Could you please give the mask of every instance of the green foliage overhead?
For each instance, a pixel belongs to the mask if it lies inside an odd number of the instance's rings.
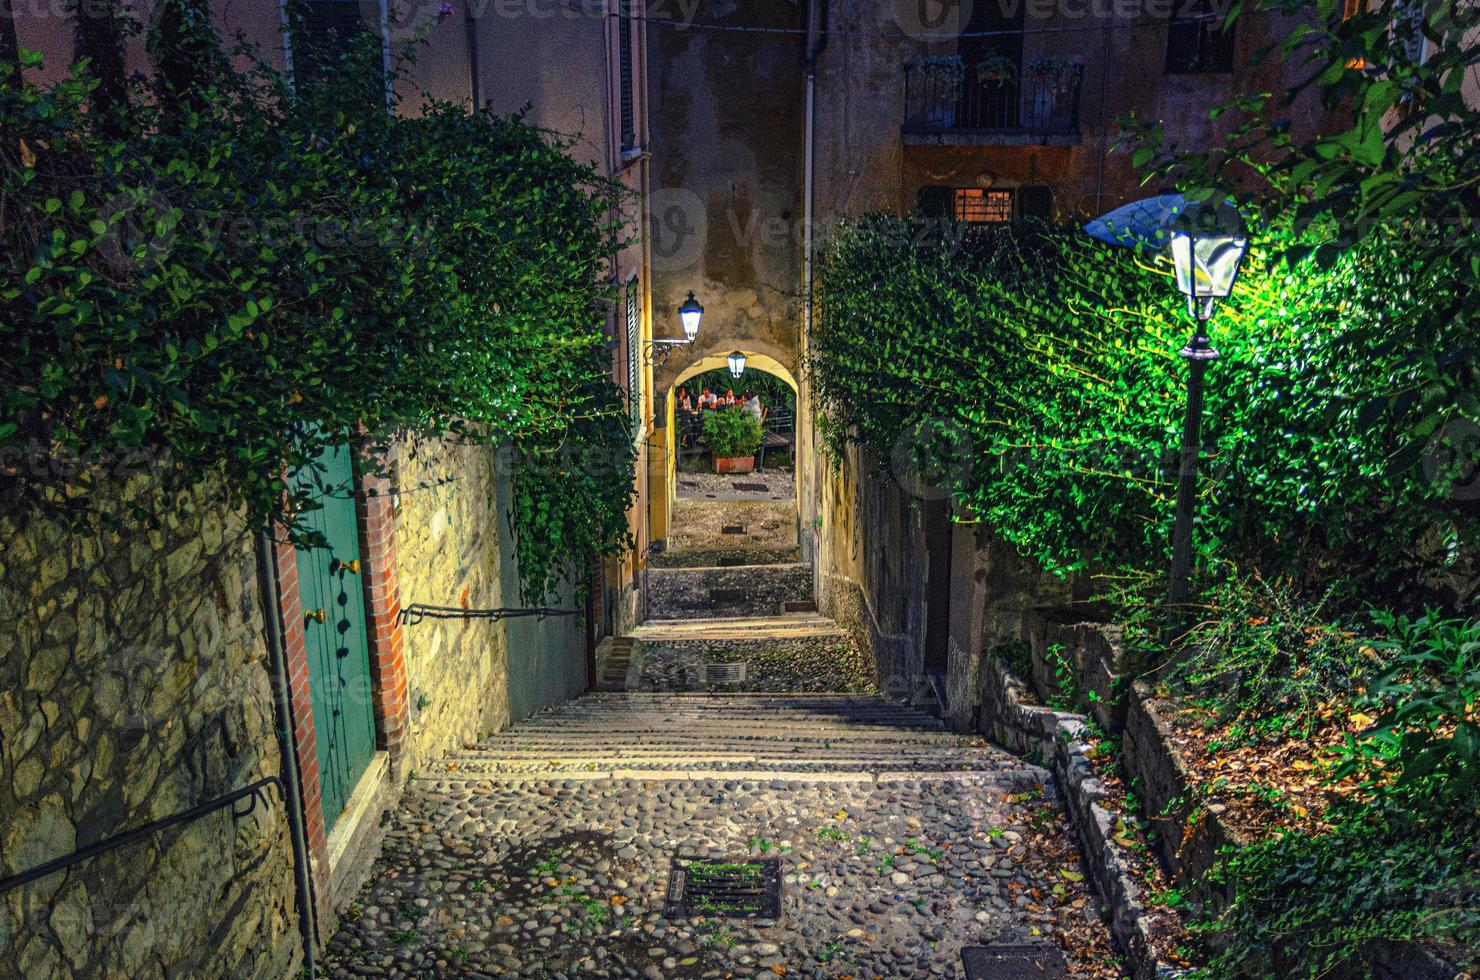
[[[1405,355],[1404,384],[1387,393],[1388,408],[1403,418],[1401,452],[1410,460],[1437,439],[1443,455],[1461,462],[1472,482],[1480,478],[1480,324],[1475,289],[1480,273],[1480,105],[1474,95],[1475,66],[1480,63],[1480,6],[1468,0],[1372,0],[1348,17],[1342,0],[1249,0],[1246,6],[1289,18],[1293,28],[1283,42],[1261,56],[1286,60],[1288,71],[1306,80],[1288,90],[1243,99],[1213,111],[1230,130],[1224,145],[1189,148],[1170,141],[1160,123],[1123,119],[1124,142],[1148,177],[1200,195],[1239,188],[1246,206],[1286,219],[1298,233],[1272,245],[1284,258],[1329,269],[1351,250],[1396,253],[1364,282],[1379,292],[1384,286],[1396,303],[1365,343],[1391,342]],[[1312,118],[1316,104],[1326,111],[1319,134],[1297,133],[1290,120]],[[1421,283],[1423,302],[1412,302],[1408,293]]]
[[[0,482],[7,503],[85,518],[98,512],[94,489],[137,472],[179,487],[211,480],[257,521],[293,515],[301,503],[283,477],[353,431],[380,450],[398,439],[439,436],[516,449],[514,528],[527,594],[542,598],[559,576],[624,542],[634,456],[621,393],[611,382],[604,338],[607,258],[614,252],[613,186],[569,155],[566,146],[517,119],[428,100],[413,113],[386,112],[376,45],[365,44],[292,87],[266,66],[241,74],[219,69],[196,81],[188,99],[133,96],[130,111],[102,120],[88,110],[88,85],[77,75],[49,90],[0,82],[0,236],[0,451],[7,460]]]
[[[832,451],[851,438],[895,471],[914,468],[950,490],[966,508],[1049,569],[1161,569],[1166,562],[1187,367],[1176,355],[1192,327],[1166,261],[1098,244],[1072,228],[924,237],[904,219],[873,217],[845,226],[824,253],[811,370]],[[1211,328],[1223,358],[1209,370],[1202,477],[1196,504],[1198,548],[1270,575],[1288,571],[1304,584],[1367,579],[1418,595],[1414,574],[1431,575],[1474,537],[1441,449],[1413,453],[1404,433],[1422,407],[1400,396],[1423,383],[1408,313],[1463,285],[1450,267],[1413,271],[1398,244],[1373,241],[1345,252],[1327,267],[1284,264],[1272,255],[1293,232],[1273,223],[1259,229],[1234,296],[1219,305]],[[1460,331],[1437,322],[1424,339],[1425,349],[1462,349]]]
[[[761,424],[751,415],[736,408],[706,411],[703,415],[703,436],[705,445],[715,458],[736,458],[754,455],[760,447],[763,438]]]

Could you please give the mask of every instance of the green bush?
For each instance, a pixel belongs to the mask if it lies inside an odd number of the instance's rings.
[[[1332,614],[1330,590],[1312,599],[1296,593],[1287,578],[1271,581],[1227,567],[1204,594],[1198,622],[1191,630],[1177,657],[1157,675],[1175,694],[1213,710],[1220,721],[1242,718],[1255,723],[1258,730],[1282,738],[1294,733],[1307,737],[1327,722],[1332,704],[1349,704],[1385,666],[1370,630]],[[1149,645],[1156,642],[1155,624],[1133,615],[1127,633]]]
[[[1419,944],[1436,948],[1461,969],[1480,967],[1480,694],[1480,620],[1449,619],[1430,613],[1415,619],[1378,612],[1374,625],[1385,669],[1363,694],[1349,698],[1371,715],[1365,730],[1349,735],[1330,778],[1356,781],[1358,793],[1343,792],[1322,817],[1329,830],[1285,832],[1223,856],[1217,877],[1232,887],[1233,904],[1199,926],[1214,954],[1204,975],[1215,978],[1262,977],[1370,976],[1379,942]]]
[[[89,519],[100,515],[90,487],[139,473],[178,487],[209,481],[258,523],[302,513],[304,490],[285,484],[283,472],[303,469],[324,446],[361,431],[372,448],[449,433],[453,439],[515,450],[513,523],[521,573],[530,598],[544,596],[561,576],[624,544],[633,470],[632,438],[604,342],[605,267],[619,239],[610,219],[617,189],[551,137],[517,119],[428,100],[406,113],[386,113],[383,98],[347,98],[345,92],[383,91],[374,39],[295,87],[265,65],[238,75],[221,66],[196,81],[189,99],[136,86],[119,115],[100,115],[80,75],[47,91],[0,74],[0,378],[0,492],[6,505]]]
[[[824,252],[810,368],[832,453],[844,437],[858,441],[881,463],[909,462],[938,477],[965,507],[1050,570],[1165,568],[1187,371],[1177,353],[1192,326],[1165,261],[1095,243],[1076,228],[925,235],[907,220],[875,216],[845,225]],[[1413,601],[1415,571],[1431,571],[1476,542],[1476,528],[1404,435],[1418,402],[1396,398],[1423,380],[1411,351],[1433,345],[1467,357],[1465,339],[1444,323],[1429,324],[1423,338],[1412,324],[1432,294],[1475,296],[1476,284],[1453,263],[1412,270],[1395,242],[1372,240],[1322,266],[1270,263],[1271,250],[1292,235],[1279,223],[1260,227],[1235,295],[1220,305],[1211,327],[1222,358],[1209,371],[1196,543],[1204,561],[1214,553],[1271,577],[1292,574],[1302,592],[1339,584],[1348,602],[1361,581]]]
[[[703,417],[703,434],[705,444],[715,458],[733,458],[753,456],[759,448],[763,438],[761,424],[750,415],[737,409],[723,409],[704,412]]]

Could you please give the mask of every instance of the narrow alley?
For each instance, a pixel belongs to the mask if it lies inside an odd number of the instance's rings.
[[[705,498],[699,492],[679,500],[674,547],[649,570],[650,617],[603,658],[602,690],[546,710],[415,775],[387,836],[383,855],[327,951],[331,975],[579,977],[959,977],[962,946],[1001,944],[1066,950],[1075,976],[1120,976],[1051,773],[974,736],[951,733],[931,712],[879,695],[872,669],[834,622],[806,609],[811,569],[797,560],[792,501]],[[696,895],[700,873],[677,870],[691,860],[773,876],[780,903],[766,908],[764,889]]]

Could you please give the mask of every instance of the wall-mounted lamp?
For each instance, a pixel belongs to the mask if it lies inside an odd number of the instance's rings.
[[[644,358],[649,365],[662,365],[679,346],[692,346],[698,335],[704,310],[703,306],[696,299],[693,292],[689,291],[687,298],[677,310],[685,338],[656,338],[644,344]]]

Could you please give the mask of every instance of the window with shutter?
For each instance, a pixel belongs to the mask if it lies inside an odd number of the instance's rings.
[[[981,188],[955,188],[954,193],[954,219],[967,224],[985,224],[1010,222],[1013,217],[1013,190],[989,190]]]
[[[630,0],[620,0],[618,24],[621,148],[624,153],[636,146],[631,16],[632,12]]]
[[[1230,23],[1225,30],[1223,19],[1211,10],[1201,15],[1175,18],[1170,21],[1168,27],[1165,69],[1167,74],[1193,74],[1231,72],[1234,66],[1234,25]]]

